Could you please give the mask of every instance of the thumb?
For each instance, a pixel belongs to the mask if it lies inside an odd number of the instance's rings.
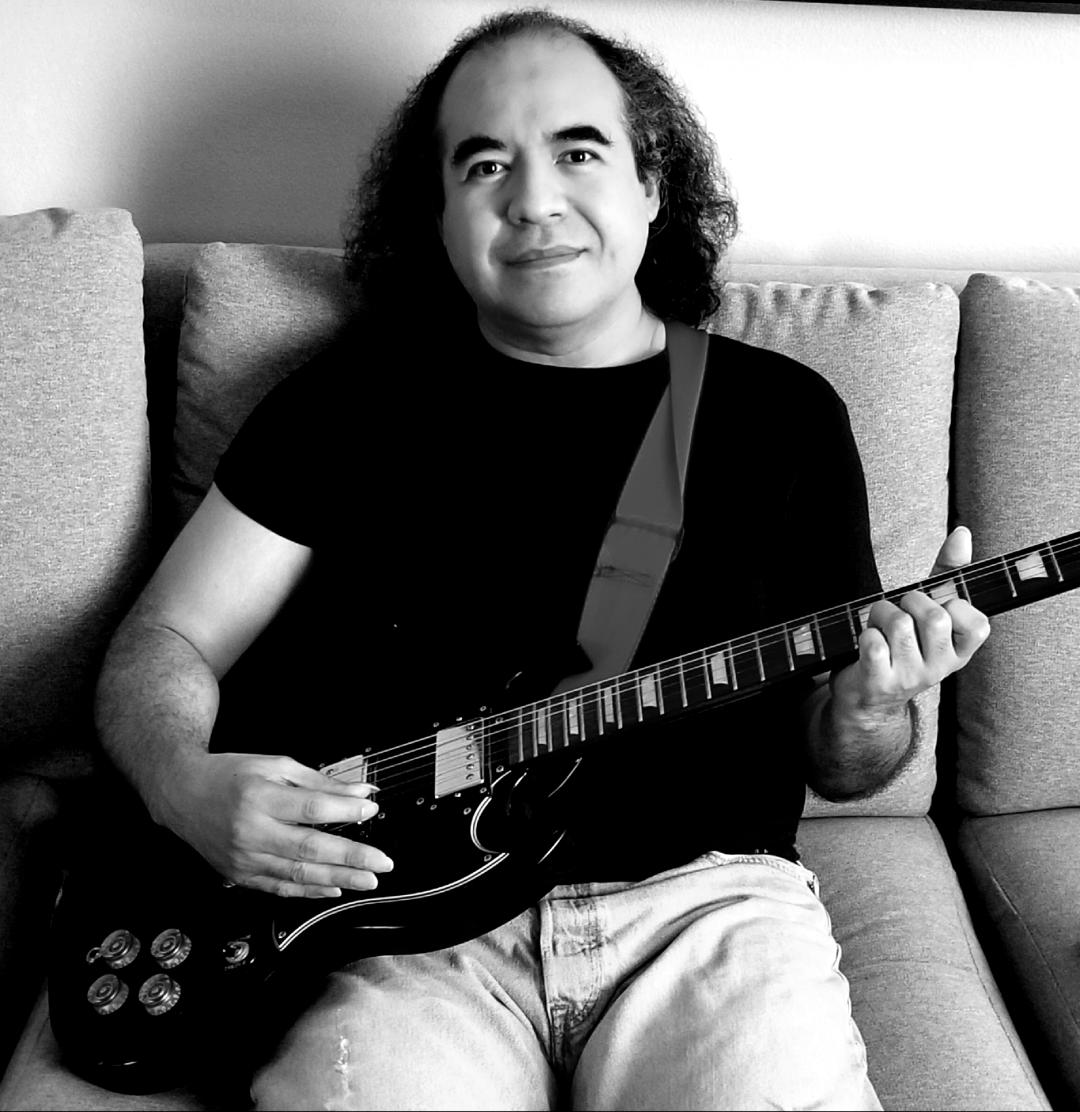
[[[972,536],[970,530],[965,526],[958,526],[949,533],[938,554],[931,572],[931,576],[941,573],[969,564],[972,559]]]

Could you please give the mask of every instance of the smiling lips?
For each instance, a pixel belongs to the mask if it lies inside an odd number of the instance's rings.
[[[584,248],[578,248],[566,245],[556,245],[547,248],[528,250],[506,260],[506,265],[520,269],[542,269],[560,265],[574,260],[584,252]]]

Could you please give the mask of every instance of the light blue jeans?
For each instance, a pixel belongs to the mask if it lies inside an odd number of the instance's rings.
[[[507,924],[471,942],[436,952],[365,959],[333,975],[319,1002],[298,1019],[272,1060],[254,1079],[252,1091],[258,1109],[854,1109],[881,1108],[867,1075],[865,1048],[851,1016],[848,984],[839,970],[839,951],[812,872],[779,857],[707,854],[687,865],[632,884],[563,885]]]

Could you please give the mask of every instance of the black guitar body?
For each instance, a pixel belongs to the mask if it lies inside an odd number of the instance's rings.
[[[113,1091],[149,1092],[207,1076],[241,1078],[261,1056],[269,1053],[298,1000],[333,969],[370,954],[430,951],[467,940],[507,921],[551,887],[546,869],[565,836],[554,820],[579,759],[550,761],[540,769],[512,769],[493,781],[436,799],[420,796],[412,786],[379,791],[379,815],[363,824],[330,827],[331,832],[379,847],[396,862],[393,871],[380,875],[378,889],[323,900],[283,899],[225,885],[192,849],[144,816],[137,826],[128,812],[89,839],[98,867],[72,870],[55,911],[49,986],[51,1023],[67,1064],[82,1076]],[[118,865],[116,884],[101,884],[103,856]]]

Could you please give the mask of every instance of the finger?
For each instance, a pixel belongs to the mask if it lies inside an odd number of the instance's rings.
[[[938,554],[931,571],[931,576],[945,572],[971,563],[972,557],[972,536],[970,530],[965,526],[960,525],[953,529],[946,538]]]
[[[379,805],[366,797],[340,794],[320,788],[312,789],[284,784],[272,786],[268,791],[266,803],[267,812],[281,822],[315,825],[365,822],[379,811]]]
[[[334,889],[338,895],[342,889],[366,892],[375,889],[379,882],[376,872],[369,869],[357,869],[315,861],[298,860],[270,856],[261,858],[251,879],[252,883],[266,890],[271,890],[280,895],[296,894],[298,889],[316,891],[324,895]]]
[[[953,621],[949,611],[942,605],[922,592],[910,592],[901,599],[901,607],[912,617],[919,648],[923,661],[932,667],[952,668],[955,658]]]
[[[952,623],[952,634],[956,655],[961,661],[966,662],[987,639],[990,632],[990,622],[986,615],[964,599],[954,599],[945,604]]]
[[[378,848],[365,843],[329,834],[315,828],[283,826],[273,845],[267,847],[267,851],[274,857],[288,861],[342,867],[347,871],[352,870],[376,872],[387,872],[393,868],[393,861]]]
[[[921,663],[921,654],[914,616],[902,607],[888,600],[879,600],[873,604],[868,617],[868,627],[881,635],[888,653],[889,664],[893,667]]]
[[[341,778],[330,776],[323,772],[286,758],[278,776],[279,782],[289,785],[348,796],[367,798],[378,790],[375,785],[364,782],[351,782]]]

